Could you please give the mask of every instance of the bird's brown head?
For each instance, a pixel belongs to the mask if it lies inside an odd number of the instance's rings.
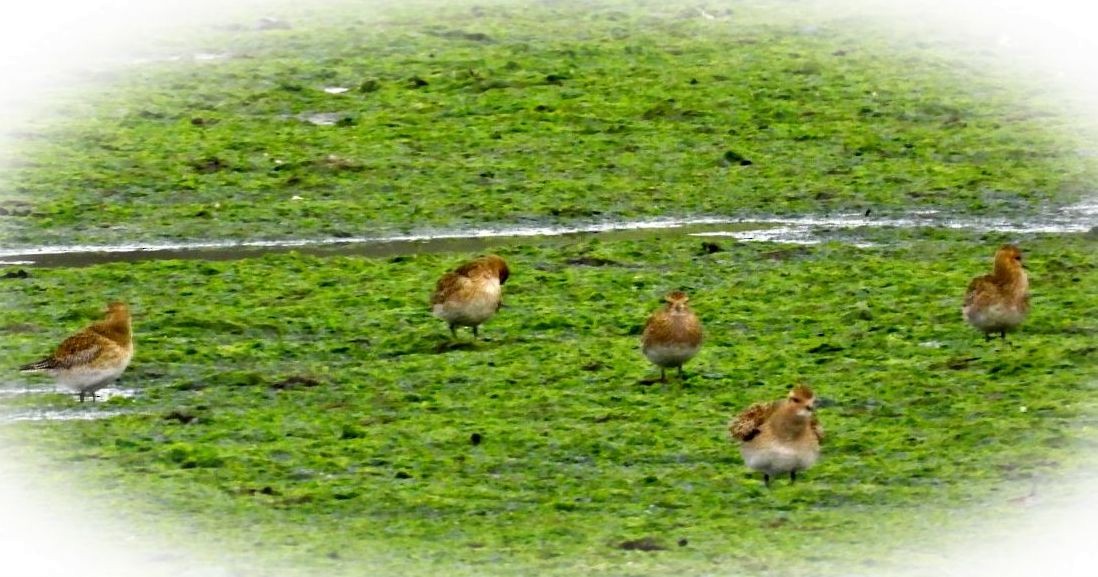
[[[497,255],[491,254],[478,259],[485,264],[490,270],[493,270],[498,277],[501,285],[505,284],[510,274],[509,268],[505,260]]]
[[[505,283],[509,276],[510,272],[507,264],[502,258],[496,255],[486,255],[465,263],[454,270],[454,272],[460,275],[480,277],[491,276],[498,278],[501,285]]]
[[[108,304],[105,319],[95,325],[99,332],[121,343],[128,342],[131,338],[131,316],[128,307],[125,303],[119,301],[115,301]]]
[[[683,311],[688,310],[688,304],[689,298],[683,291],[674,291],[665,296],[665,300],[667,303],[668,310],[675,311]]]
[[[1005,244],[996,251],[994,268],[996,276],[1012,276],[1017,274],[1023,267],[1023,259],[1021,250],[1016,245],[1010,244]]]
[[[816,408],[816,399],[813,391],[805,385],[801,384],[793,387],[790,391],[787,397],[787,406],[791,408],[798,416],[806,417],[812,414]]]

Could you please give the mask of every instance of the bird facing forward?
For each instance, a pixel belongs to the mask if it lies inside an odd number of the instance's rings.
[[[681,291],[675,291],[665,296],[666,306],[652,313],[647,320],[642,337],[642,352],[654,364],[660,367],[661,381],[666,383],[666,368],[677,367],[680,379],[683,377],[683,365],[697,354],[702,342],[702,330],[700,322],[688,304],[689,297]]]
[[[729,422],[729,431],[732,437],[740,443],[740,451],[748,468],[763,472],[765,485],[769,487],[771,476],[789,473],[791,483],[796,480],[796,472],[808,469],[817,461],[824,432],[815,414],[815,396],[812,390],[801,384],[791,390],[785,400],[755,403]]]
[[[962,311],[965,321],[985,334],[985,340],[990,340],[995,332],[1005,341],[1007,332],[1015,329],[1023,322],[1029,310],[1028,277],[1023,267],[1021,251],[1015,245],[1005,244],[995,254],[993,273],[972,279],[966,292]]]
[[[433,315],[447,322],[455,339],[457,326],[470,326],[475,339],[478,335],[478,326],[494,315],[502,305],[502,286],[508,279],[510,272],[507,264],[501,257],[494,255],[487,255],[461,265],[453,271],[445,274],[437,282],[435,291],[430,300]]]
[[[125,370],[133,355],[131,316],[126,304],[112,301],[108,306],[105,319],[93,324],[64,340],[52,355],[36,362],[19,367],[22,372],[45,372],[53,377],[63,386],[79,394],[80,403],[89,394],[94,401],[96,391],[114,382]]]

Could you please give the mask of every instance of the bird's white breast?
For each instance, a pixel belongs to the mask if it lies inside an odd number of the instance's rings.
[[[644,347],[643,351],[646,357],[653,363],[659,366],[669,367],[681,365],[696,355],[701,346],[695,346],[680,344],[656,344]]]
[[[804,447],[795,447],[773,443],[764,445],[747,443],[741,446],[741,453],[747,466],[752,469],[772,475],[804,470],[812,466],[818,458],[819,454],[818,449],[814,450]]]

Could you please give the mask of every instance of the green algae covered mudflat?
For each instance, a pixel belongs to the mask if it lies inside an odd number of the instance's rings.
[[[38,269],[0,280],[0,365],[13,367],[39,356],[117,297],[132,305],[137,354],[119,387],[134,394],[83,406],[67,395],[43,391],[46,380],[13,374],[5,380],[0,432],[33,448],[27,466],[64,485],[80,479],[89,506],[111,511],[181,547],[217,552],[234,574],[419,575],[803,575],[872,573],[931,557],[950,535],[998,517],[1007,525],[1036,486],[1047,495],[1094,463],[1098,244],[1088,233],[1005,233],[929,228],[876,228],[806,246],[691,236],[675,231],[508,242],[493,248],[512,265],[502,311],[481,328],[482,342],[454,341],[426,305],[437,277],[474,253],[437,252],[378,257],[274,254],[224,261],[166,259]],[[4,246],[333,237],[381,232],[687,216],[801,214],[841,211],[903,216],[914,210],[1014,219],[1084,198],[1095,171],[1072,124],[985,69],[968,69],[927,46],[902,47],[869,29],[787,22],[762,1],[700,9],[686,2],[447,3],[444,8],[298,12],[286,30],[233,27],[208,32],[191,48],[226,58],[145,65],[86,97],[71,115],[42,125],[4,172]],[[798,381],[816,389],[827,437],[820,463],[792,484],[780,479],[770,491],[745,468],[725,429],[729,417],[752,402],[777,398]],[[995,247],[1010,240],[1023,246],[1032,284],[1032,314],[1010,343],[988,342],[961,321],[961,296],[970,277],[988,272]],[[638,350],[643,320],[670,290],[685,290],[706,328],[706,342],[681,382],[644,384],[655,372]]]
[[[134,65],[103,85],[55,105],[58,115],[27,126],[3,171],[3,245],[147,243],[193,239],[315,238],[366,235],[408,230],[706,215],[742,216],[850,211],[902,215],[922,208],[962,214],[1025,214],[1042,206],[1071,203],[1093,189],[1096,173],[1089,143],[1075,119],[1059,113],[1053,95],[1021,86],[986,62],[973,63],[952,53],[948,44],[883,33],[854,18],[795,19],[797,4],[747,1],[705,11],[688,2],[535,2],[459,0],[379,9],[366,3],[291,13],[290,29],[262,29],[243,19],[162,49],[165,61]]]

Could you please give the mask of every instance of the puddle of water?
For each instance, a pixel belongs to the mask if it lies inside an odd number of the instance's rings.
[[[321,126],[332,126],[337,125],[343,119],[349,116],[343,113],[306,113],[298,116],[299,119],[310,124]]]
[[[1058,234],[1087,232],[1098,224],[1098,202],[1091,201],[1062,208],[1033,218],[1029,223],[1000,218],[964,218],[941,216],[939,211],[932,210],[913,212],[909,218],[876,217],[860,214],[850,214],[830,216],[777,217],[756,219],[756,222],[772,224],[772,228],[762,230],[734,231],[712,231],[694,234],[694,236],[717,236],[730,237],[741,241],[772,242],[807,245],[822,243],[821,233],[833,230],[854,230],[862,228],[895,228],[906,229],[931,227],[982,232],[993,231],[1016,234],[1032,234],[1043,233]],[[849,242],[855,246],[868,247],[875,245],[865,242]]]
[[[967,218],[945,215],[933,210],[913,212],[911,216],[903,218],[869,216],[860,214],[841,214],[833,216],[812,215],[797,217],[777,217],[752,219],[757,222],[796,227],[812,227],[824,229],[888,228],[923,228],[932,227],[981,232],[988,231],[1022,234],[1051,233],[1073,233],[1086,232],[1098,224],[1098,201],[1089,201],[1033,216],[1013,219],[990,217],[973,217]]]
[[[21,422],[94,420],[111,418],[125,414],[128,411],[114,410],[97,410],[63,409],[52,410],[48,409],[35,409],[8,413],[0,413],[0,425]]]
[[[46,388],[26,386],[27,387],[15,388],[8,388],[0,389],[0,397],[14,397],[22,395],[49,393],[55,392],[55,390],[51,388]]]
[[[819,244],[825,240],[818,235],[816,230],[810,226],[780,226],[768,229],[741,231],[725,231],[727,230],[690,233],[690,236],[705,237],[718,237],[733,238],[742,242],[772,242],[785,244],[806,245]],[[846,243],[861,248],[877,247],[876,243],[845,240]]]
[[[718,237],[733,238],[740,241],[749,242],[778,242],[788,244],[799,244],[803,245],[818,244],[820,240],[808,237],[809,228],[793,227],[776,227],[770,229],[739,231],[727,231],[723,230],[695,233],[691,236],[706,237]]]
[[[92,420],[109,418],[130,412],[114,408],[103,408],[102,403],[113,398],[131,398],[137,395],[138,391],[134,389],[108,387],[97,391],[95,402],[89,401],[82,405],[62,408],[44,408],[22,407],[9,410],[0,410],[0,424],[29,421],[64,420]],[[24,395],[47,394],[62,394],[76,396],[70,390],[49,385],[31,384],[11,385],[0,389],[0,399],[13,398]]]
[[[706,218],[689,220],[683,219],[635,222],[604,223],[573,227],[527,227],[449,231],[391,236],[288,240],[189,243],[154,245],[96,246],[92,245],[52,246],[29,249],[0,249],[0,258],[27,261],[34,266],[51,267],[77,267],[112,262],[134,262],[146,260],[183,259],[226,260],[255,257],[270,253],[295,251],[324,256],[351,255],[381,258],[400,255],[448,252],[471,252],[518,241],[567,241],[598,234],[600,238],[625,240],[646,237],[656,231],[668,231],[677,234],[704,232],[716,226],[748,229],[771,226],[748,223],[735,225],[731,219]]]
[[[0,397],[14,397],[22,395],[53,393],[77,396],[68,389],[50,386],[32,385],[28,385],[19,386],[11,386],[4,388],[0,388]],[[107,387],[96,392],[96,402],[104,402],[115,397],[122,398],[133,398],[138,394],[138,390]]]
[[[610,239],[639,238],[658,232],[702,236],[725,236],[744,241],[815,244],[824,241],[823,233],[838,230],[855,230],[865,228],[940,228],[980,232],[993,231],[1016,234],[1056,234],[1088,232],[1098,225],[1098,201],[1090,201],[1015,220],[989,217],[966,218],[944,215],[932,210],[914,212],[903,218],[850,214],[744,218],[719,217],[671,218],[630,221],[608,221],[569,226],[528,226],[432,231],[404,235],[309,239],[203,242],[151,245],[81,245],[12,249],[0,249],[0,260],[35,266],[83,266],[108,262],[162,259],[189,259],[226,260],[259,256],[266,253],[296,250],[310,254],[384,257],[420,253],[484,250],[489,247],[531,238],[571,238],[597,234]],[[844,240],[858,246],[869,247],[873,244]]]

